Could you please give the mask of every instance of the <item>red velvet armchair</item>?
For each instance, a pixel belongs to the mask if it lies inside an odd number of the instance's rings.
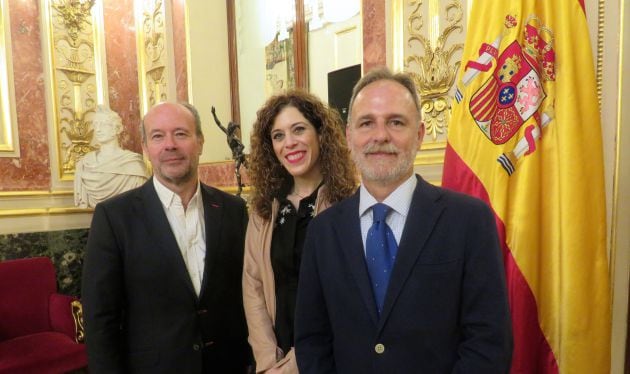
[[[55,270],[51,260],[45,257],[40,257],[0,262],[0,373],[64,373],[86,367],[87,357],[84,344],[79,343],[82,338],[82,323],[80,313],[80,305],[74,298],[57,293]],[[76,311],[73,318],[73,307]]]

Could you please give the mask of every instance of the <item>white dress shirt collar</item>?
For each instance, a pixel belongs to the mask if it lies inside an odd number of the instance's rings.
[[[170,209],[173,203],[177,202],[181,204],[181,198],[174,192],[160,182],[157,178],[153,177],[153,183],[156,190],[158,196],[163,205],[166,209]],[[189,204],[198,204],[201,206],[200,186],[200,182],[197,180],[197,186],[196,190],[189,203]]]
[[[408,213],[415,188],[417,184],[417,178],[415,174],[412,174],[408,179],[399,186],[388,196],[381,202],[387,205],[401,216],[406,217]],[[360,189],[360,194],[359,215],[363,216],[372,206],[378,202],[368,191],[362,183]]]

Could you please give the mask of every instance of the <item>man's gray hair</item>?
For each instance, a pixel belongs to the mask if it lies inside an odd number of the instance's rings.
[[[348,116],[348,123],[351,122],[352,109],[356,98],[360,91],[370,84],[382,80],[388,80],[396,82],[406,88],[411,95],[418,113],[418,118],[421,118],[421,113],[419,96],[414,82],[410,75],[406,73],[392,73],[387,67],[382,67],[371,71],[362,77],[356,84],[353,89],[349,105]]]
[[[191,104],[187,102],[179,102],[178,104],[184,107],[192,114],[194,118],[195,128],[196,135],[202,139],[204,138],[201,125],[201,121],[199,113],[197,109]],[[144,122],[145,118],[143,118],[140,123],[140,130],[142,143],[146,145],[146,134]],[[146,113],[145,116],[146,117]]]

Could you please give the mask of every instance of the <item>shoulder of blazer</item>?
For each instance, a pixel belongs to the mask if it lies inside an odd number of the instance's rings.
[[[444,194],[448,194],[452,192],[441,187],[436,186],[424,180],[420,175],[416,174],[417,184],[413,193],[413,198],[421,198],[430,201],[434,202],[439,200],[444,197]]]
[[[440,202],[446,206],[457,207],[457,209],[471,209],[474,211],[481,209],[486,211],[490,207],[482,200],[478,198],[462,193],[433,185],[425,181],[418,175],[418,184],[416,188],[415,194],[419,194],[435,202]]]
[[[313,224],[317,225],[330,221],[334,222],[338,222],[340,215],[345,215],[349,210],[357,212],[356,216],[358,217],[359,191],[358,189],[354,194],[338,202],[331,205],[322,211],[317,214],[313,219],[309,226]]]
[[[204,199],[204,203],[216,204],[234,207],[237,207],[241,209],[245,209],[246,207],[245,201],[239,197],[220,190],[214,187],[201,183],[202,194],[204,194]],[[207,203],[205,200],[207,198]]]

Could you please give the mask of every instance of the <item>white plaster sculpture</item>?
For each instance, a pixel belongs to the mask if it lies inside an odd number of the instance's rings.
[[[96,139],[100,146],[98,150],[88,153],[76,163],[74,186],[74,197],[75,205],[82,208],[93,207],[98,203],[108,198],[143,184],[148,178],[146,166],[141,155],[121,148],[118,139],[119,134],[123,131],[121,118],[117,113],[103,106],[97,106],[92,122]]]

